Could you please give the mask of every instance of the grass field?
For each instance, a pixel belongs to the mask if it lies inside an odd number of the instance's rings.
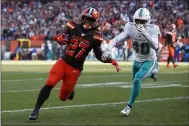
[[[177,68],[166,68],[165,65],[161,65],[158,76],[159,80],[157,82],[153,82],[150,78],[143,81],[140,94],[136,102],[133,107],[131,114],[127,117],[121,117],[120,112],[125,106],[129,97],[130,89],[132,85],[131,78],[131,64],[121,63],[122,72],[116,74],[114,66],[93,63],[97,65],[85,65],[82,75],[79,79],[76,88],[76,95],[74,100],[63,102],[58,99],[60,83],[53,89],[50,97],[41,110],[37,121],[29,121],[28,118],[34,106],[38,94],[41,87],[44,85],[48,72],[52,65],[22,65],[16,64],[2,65],[1,98],[1,121],[2,125],[189,125],[189,76],[188,71],[189,69],[187,64],[182,66],[181,65]]]

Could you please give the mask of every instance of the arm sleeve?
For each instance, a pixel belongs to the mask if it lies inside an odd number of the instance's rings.
[[[158,34],[149,35],[146,31],[145,33],[139,33],[141,34],[145,37],[148,42],[148,43],[152,49],[154,49],[156,52],[158,48]]]
[[[113,50],[112,49],[116,44],[117,43],[121,42],[129,37],[128,30],[129,32],[128,28],[129,30],[129,23],[127,23],[124,28],[124,31],[123,31],[118,35],[111,40],[109,44],[109,50]]]
[[[159,36],[161,36],[161,34],[159,26],[155,25],[154,26],[154,32],[151,36],[152,40],[155,50],[158,50],[159,48]]]
[[[159,45],[159,41],[158,37],[159,39],[158,34],[155,35],[153,35],[151,36],[153,45],[156,51],[157,49],[158,51]]]
[[[143,36],[147,39],[150,46],[150,47],[156,51],[158,50],[159,46],[159,35],[161,34],[158,26],[156,24],[153,28],[152,32],[150,35],[148,32],[140,33],[145,35]]]

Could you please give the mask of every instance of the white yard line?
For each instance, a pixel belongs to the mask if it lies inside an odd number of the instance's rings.
[[[125,75],[125,77],[130,75],[126,74],[114,74],[112,75],[104,75],[98,76],[100,75],[96,76],[89,76],[91,75],[87,76],[82,76],[80,77],[94,78],[98,78],[113,77],[124,77]],[[44,80],[48,78],[26,78],[24,79],[20,79],[6,80],[1,80],[1,82],[7,82],[22,81],[33,81]],[[164,73],[160,73],[163,74],[188,74],[188,72],[162,72]]]
[[[187,72],[177,72],[173,71],[175,72],[163,72],[159,74],[182,74],[180,75],[184,74],[188,74],[189,72],[185,71]]]
[[[181,84],[172,84],[168,85],[162,85],[154,86],[142,87],[143,88],[152,88],[150,89],[155,88],[159,88],[172,87],[181,87],[182,88],[189,87],[189,86],[184,86]]]
[[[95,87],[105,86],[109,86],[113,85],[111,86],[118,85],[129,84],[132,82],[109,82],[107,83],[97,83],[91,84],[93,83],[89,84],[80,84],[76,85],[76,88],[80,88]],[[25,90],[15,90],[1,91],[2,93],[15,92],[27,92],[34,91],[38,91],[41,89],[27,89]],[[55,88],[53,89],[57,90],[60,88]]]
[[[1,82],[9,82],[22,81],[32,81],[45,80],[47,78],[29,78],[25,79],[21,79],[7,80],[1,80]]]
[[[7,80],[3,80],[0,82],[8,82],[21,81],[33,81],[44,80],[48,78],[26,78],[24,79],[19,79]],[[125,74],[121,74],[123,75],[104,75],[98,76],[100,75],[96,76],[83,76],[81,77],[94,78],[102,78],[109,77],[107,78],[112,77],[120,77],[129,76]]]
[[[166,85],[158,84],[148,85],[144,84],[146,85],[141,85],[141,88],[151,88],[149,89],[155,88],[159,88],[172,87],[179,87],[184,88],[189,87],[188,85],[176,84],[164,84]],[[133,86],[131,85],[128,85],[124,86],[119,86],[122,88],[130,88]]]
[[[118,86],[122,88],[130,88],[132,87],[131,83],[133,82],[110,82],[106,83],[101,83],[81,84],[76,85],[76,88],[80,88],[95,87],[103,87]],[[184,80],[180,81],[166,81],[152,84],[151,83],[149,84],[145,84],[141,85],[141,88],[155,88],[170,87],[179,87],[184,88],[189,87],[188,85],[176,84],[172,84],[175,83],[182,82],[186,82],[189,80]],[[24,90],[14,90],[0,91],[3,93],[7,93],[22,92],[27,92],[38,91],[41,89],[26,89]],[[59,88],[54,88],[55,90],[59,90]],[[169,84],[166,84],[167,83]]]
[[[86,104],[76,105],[62,106],[46,107],[40,109],[47,110],[57,109],[72,108],[85,107],[89,107],[100,106],[113,105],[126,104],[126,102],[116,102],[112,103],[107,103],[91,104]],[[152,99],[142,100],[134,101],[137,103],[149,102],[158,101],[175,100],[182,99],[188,99],[189,97],[175,97],[171,98],[164,98]],[[24,112],[31,111],[34,109],[22,109],[18,110],[6,110],[0,112],[2,113],[11,113]]]

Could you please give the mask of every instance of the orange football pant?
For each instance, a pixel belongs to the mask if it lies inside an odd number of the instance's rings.
[[[53,65],[53,66],[50,71],[48,77],[46,81],[46,85],[53,87],[61,80],[62,80],[62,84],[60,89],[59,96],[60,100],[64,101],[67,100],[70,95],[74,89],[74,88],[79,77],[81,72],[79,69],[74,68],[68,64],[61,58]]]
[[[173,47],[170,45],[168,45],[169,56],[174,57],[174,47]]]

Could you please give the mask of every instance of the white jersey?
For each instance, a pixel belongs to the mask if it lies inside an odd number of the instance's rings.
[[[135,60],[139,62],[148,61],[150,61],[157,60],[156,53],[156,51],[150,45],[147,41],[147,40],[144,36],[140,35],[135,26],[133,22],[129,22],[125,25],[124,30],[123,32],[122,32],[112,40],[110,41],[109,48],[110,50],[115,46],[117,42],[121,42],[122,41],[130,38],[132,42],[132,46],[134,50],[135,58],[136,56]],[[153,24],[149,24],[148,26],[147,24],[147,28],[145,32],[147,32],[148,33],[151,40],[152,40],[152,44],[151,45],[157,49],[158,47],[158,34],[160,34],[160,31],[158,26]]]

